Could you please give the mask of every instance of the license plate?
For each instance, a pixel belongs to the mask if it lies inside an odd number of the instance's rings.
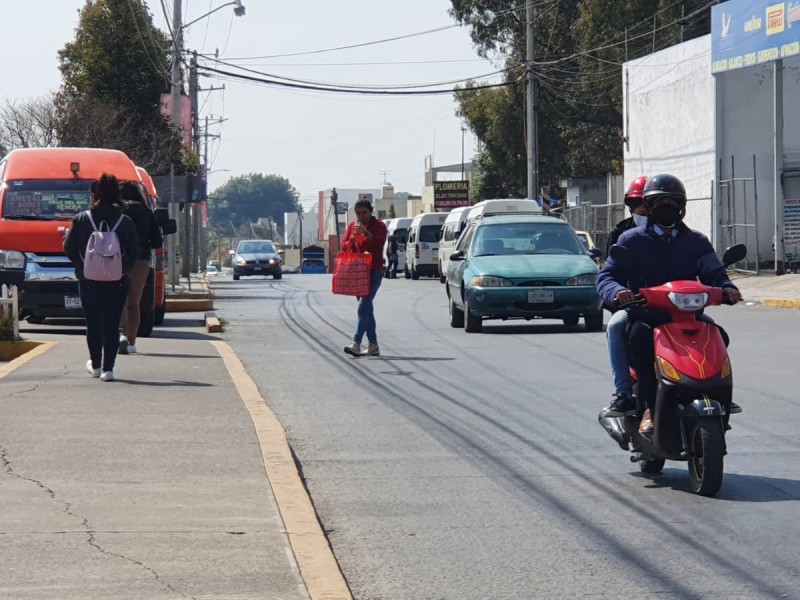
[[[539,291],[528,291],[528,303],[554,303],[554,292],[546,290],[541,290]]]
[[[64,299],[64,304],[66,309],[78,309],[82,308],[81,300],[80,297],[76,297],[66,296]]]
[[[254,271],[261,271],[262,269],[262,267],[254,267]]]

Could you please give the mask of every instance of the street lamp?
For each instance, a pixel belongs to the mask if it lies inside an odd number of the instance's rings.
[[[189,22],[182,25],[181,29],[185,29],[200,20],[228,6],[234,6],[234,16],[240,17],[245,15],[245,8],[240,0],[235,0],[219,6]]]

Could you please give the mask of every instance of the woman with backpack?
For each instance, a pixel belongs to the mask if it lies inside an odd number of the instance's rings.
[[[86,320],[86,334],[90,357],[86,364],[86,369],[92,376],[106,382],[114,381],[114,367],[119,345],[119,322],[130,284],[129,275],[138,255],[138,236],[133,221],[121,212],[119,182],[114,175],[105,174],[91,184],[92,202],[90,210],[76,214],[64,241],[64,252],[75,266],[76,275],[79,281],[80,297]]]
[[[125,203],[124,213],[134,222],[138,237],[138,251],[136,260],[130,274],[130,287],[120,323],[119,354],[136,354],[137,350],[135,345],[140,323],[140,303],[151,265],[151,251],[163,247],[163,238],[152,210],[145,204],[145,200],[140,189],[136,183],[126,182],[120,185],[120,197]]]

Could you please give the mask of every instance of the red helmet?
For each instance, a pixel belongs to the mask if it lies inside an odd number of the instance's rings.
[[[632,209],[633,209],[643,203],[643,192],[648,179],[646,176],[640,176],[633,180],[630,184],[625,196],[624,201],[625,205]]]

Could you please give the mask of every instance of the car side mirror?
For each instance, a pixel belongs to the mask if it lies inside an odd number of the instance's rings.
[[[236,254],[236,252],[232,249],[228,251],[228,254],[232,256]]]
[[[601,259],[603,254],[601,250],[597,248],[592,248],[588,250],[588,253],[593,259],[597,260]]]
[[[747,247],[743,244],[737,244],[727,249],[723,256],[723,264],[727,267],[743,260],[747,254]]]
[[[465,258],[465,252],[460,250],[450,255],[450,260],[453,261],[463,261]]]
[[[162,235],[169,235],[177,233],[177,223],[175,219],[168,219],[166,223],[162,227]]]
[[[168,224],[169,220],[169,212],[167,208],[157,208],[153,211],[156,222],[158,226],[163,228]]]

